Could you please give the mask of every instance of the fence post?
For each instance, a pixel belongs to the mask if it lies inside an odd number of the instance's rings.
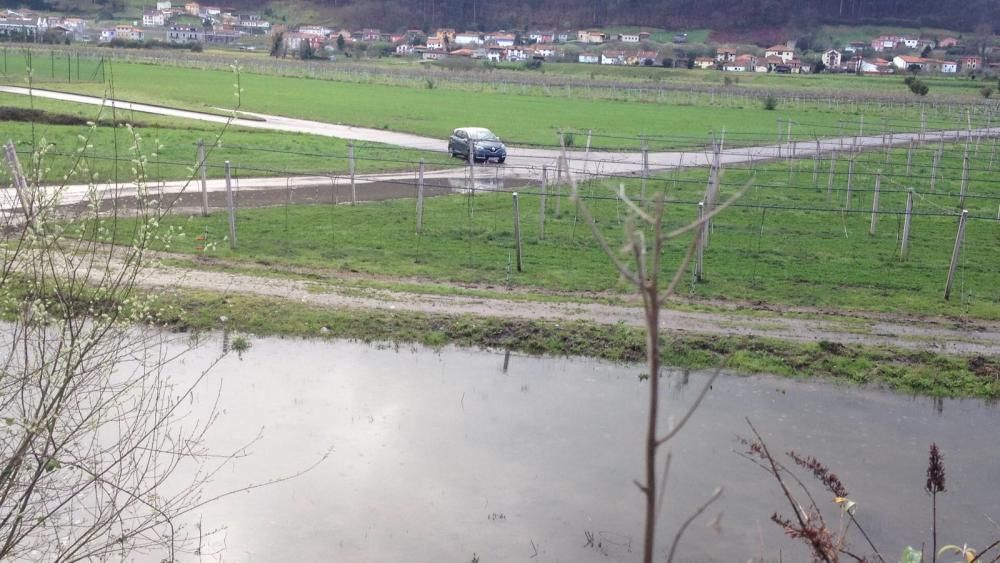
[[[968,214],[968,210],[963,209],[960,217],[954,246],[949,268],[944,295],[945,300],[949,301],[955,273],[963,242],[965,230]]]
[[[646,201],[646,189],[649,176],[648,149],[647,141],[643,137],[641,153],[642,157],[642,168],[640,198],[644,206]]]
[[[513,215],[515,244],[516,260],[516,268],[518,272],[523,272],[522,257],[522,252],[519,208],[517,192],[513,192]]]
[[[353,141],[349,141],[348,146],[349,169],[351,193],[351,206],[356,205],[357,201],[356,184],[355,178],[356,174],[355,148]]]
[[[592,135],[592,130],[588,128],[586,143],[585,153],[585,157],[583,170],[584,176],[587,172],[587,166],[589,162],[589,155],[591,147]]]
[[[821,156],[821,151],[820,142],[818,138],[816,140],[816,151],[814,157],[814,164],[812,178],[812,183],[814,190],[818,190],[818,175]]]
[[[926,119],[926,109],[922,105],[921,109],[920,126],[919,141],[922,143],[925,137],[927,120]]]
[[[937,178],[937,173],[938,167],[942,153],[940,147],[934,154],[932,161],[932,166],[930,182],[930,191],[935,191],[936,182]]]
[[[914,145],[914,140],[911,138],[909,142],[907,154],[906,167],[906,173],[907,177],[911,177],[912,164],[912,160]]]
[[[960,196],[959,207],[964,207],[969,178],[969,157],[967,153],[963,157],[963,164],[960,188]]]
[[[416,231],[418,234],[422,233],[422,224],[424,204],[424,181],[425,161],[422,157],[419,162],[418,175],[418,189],[417,198],[416,221]]]
[[[231,249],[235,250],[237,245],[234,202],[231,184],[231,168],[230,161],[226,160],[225,165],[226,202],[228,213],[229,240]]]
[[[856,158],[857,153],[852,153],[849,163],[847,178],[846,198],[845,209],[851,209],[851,201]]]
[[[879,210],[880,187],[882,170],[877,170],[876,172],[872,204],[872,212],[869,233],[873,237],[876,233],[876,227],[878,218]]]
[[[696,231],[696,234],[699,238],[697,245],[696,260],[694,276],[697,283],[703,280],[703,263],[705,243],[707,227],[703,222]],[[698,203],[698,221],[701,222],[703,220],[705,211],[705,202],[703,201]]]
[[[832,197],[832,192],[835,179],[836,163],[837,152],[832,150],[831,156],[829,172],[828,177],[827,194],[827,198],[829,201]]]
[[[900,255],[903,260],[907,259],[908,249],[908,244],[911,228],[913,201],[913,188],[908,188],[905,209],[903,231],[901,239]]]
[[[12,183],[25,216],[26,222],[29,222],[30,208],[31,207],[28,196],[28,185],[18,158],[16,153],[16,149],[12,140],[9,140],[5,146],[5,155],[12,179]]]
[[[782,133],[782,128],[781,123],[783,119],[779,118],[776,121],[776,129],[777,127],[776,140],[777,148],[778,152],[777,157],[778,159],[782,158],[782,145],[781,141]]]
[[[209,213],[207,183],[207,170],[206,153],[203,139],[199,139],[197,147],[197,159],[200,176],[202,216],[208,217]]]
[[[561,155],[557,157],[557,166],[556,181],[553,185],[555,192],[555,214],[556,218],[561,218],[561,187],[562,173],[564,161]]]
[[[546,203],[547,190],[548,168],[547,164],[542,166],[542,175],[540,199],[539,226],[539,240],[543,240],[545,236],[545,225]]]
[[[988,170],[991,171],[993,170],[993,165],[996,157],[997,149],[997,135],[994,135],[993,140],[992,146],[991,155],[989,162]]]

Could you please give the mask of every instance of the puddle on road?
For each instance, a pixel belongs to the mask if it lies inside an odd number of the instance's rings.
[[[209,447],[224,452],[250,440],[263,428],[263,439],[215,480],[209,494],[297,471],[333,448],[332,456],[317,468],[295,480],[223,499],[198,513],[204,529],[225,528],[204,544],[205,559],[229,561],[470,561],[475,553],[481,563],[508,561],[636,561],[640,559],[642,498],[631,481],[641,476],[646,384],[637,379],[643,368],[582,359],[511,357],[505,374],[503,352],[380,348],[366,344],[258,338],[242,361],[231,355],[215,368],[199,401],[207,403],[221,386],[221,416],[209,434]],[[916,399],[889,393],[767,377],[726,376],[718,380],[698,413],[673,445],[674,458],[660,535],[664,547],[682,520],[720,485],[727,489],[723,499],[691,528],[681,547],[678,561],[744,561],[761,555],[801,561],[801,551],[768,519],[774,511],[789,512],[766,473],[733,453],[737,435],[748,434],[743,418],[748,415],[777,451],[794,450],[821,458],[840,476],[859,505],[858,517],[887,555],[896,556],[907,542],[918,546],[929,537],[929,499],[923,491],[928,444],[935,440],[944,450],[949,492],[939,498],[942,543],[990,542],[998,532],[985,516],[1000,520],[1000,465],[996,463],[998,410],[981,401]],[[680,413],[695,397],[706,375],[674,373],[665,380],[665,414]],[[172,367],[179,379],[199,372],[218,351],[221,339],[215,336]],[[721,534],[704,525],[721,510]],[[824,503],[828,495],[817,487],[814,494]],[[594,547],[586,546],[588,532],[596,538]]]

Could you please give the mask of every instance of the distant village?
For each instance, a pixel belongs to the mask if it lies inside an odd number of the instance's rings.
[[[86,42],[116,46],[161,44],[179,46],[225,45],[255,50],[266,44],[274,56],[335,59],[358,51],[425,60],[464,59],[488,61],[492,63],[550,61],[600,65],[660,66],[729,72],[793,74],[827,72],[873,75],[916,72],[950,75],[1000,69],[1000,61],[992,62],[965,46],[961,38],[884,35],[803,56],[797,51],[795,40],[765,48],[724,46],[687,49],[687,33],[659,34],[656,41],[647,31],[612,33],[599,29],[472,32],[443,28],[427,33],[416,28],[390,34],[374,28],[354,30],[307,24],[291,26],[271,21],[261,13],[232,10],[191,2],[175,6],[168,0],[163,0],[143,11],[141,20],[104,26],[78,17],[39,15],[27,10],[6,10],[0,13],[0,40],[54,43]],[[258,37],[257,43],[245,40]]]

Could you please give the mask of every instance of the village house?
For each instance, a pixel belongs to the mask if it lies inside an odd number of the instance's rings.
[[[794,57],[794,50],[784,45],[775,45],[765,50],[764,57],[778,57],[784,62],[791,61]]]
[[[445,50],[445,42],[443,38],[437,37],[428,38],[426,42],[426,47],[431,50]]]
[[[535,44],[531,49],[534,58],[550,59],[559,56],[559,51],[554,45],[548,44]]]
[[[369,28],[364,28],[361,33],[361,40],[367,42],[376,42],[380,40],[382,35],[379,29]]]
[[[974,55],[961,56],[958,61],[961,69],[964,71],[973,71],[982,68],[983,63],[981,57]]]
[[[496,46],[491,46],[486,49],[486,59],[491,62],[498,63],[504,60],[504,48]]]
[[[238,31],[250,34],[265,34],[269,32],[271,27],[270,22],[258,14],[250,13],[240,13],[235,15],[235,19],[234,28]]]
[[[560,43],[565,43],[569,42],[571,37],[573,36],[572,32],[568,31],[563,31],[556,34],[555,42]]]
[[[433,50],[429,49],[424,51],[421,56],[422,60],[441,60],[446,59],[449,55],[448,51],[438,50]]]
[[[314,25],[300,25],[297,30],[300,33],[319,36],[324,37],[329,37],[333,30],[324,26]]]
[[[694,68],[698,68],[704,70],[715,68],[716,64],[716,60],[712,58],[708,57],[696,57],[694,60]]]
[[[601,60],[601,56],[597,54],[587,53],[580,53],[578,56],[578,62],[585,64],[600,64]]]
[[[715,58],[716,62],[726,63],[735,61],[736,57],[736,51],[728,47],[718,47]]]
[[[631,64],[643,66],[652,66],[656,65],[659,54],[658,52],[654,51],[643,50],[638,52],[632,60],[630,60]]]
[[[959,39],[952,37],[946,37],[938,41],[938,48],[950,48],[959,46]]]
[[[453,42],[456,34],[456,30],[452,28],[440,28],[435,31],[433,38],[437,39],[442,41],[442,43],[446,40],[449,42]]]
[[[511,47],[515,44],[516,38],[516,34],[506,33],[495,33],[493,34],[488,34],[485,38],[487,43],[491,43],[501,47]]]
[[[414,54],[416,46],[412,45],[408,43],[401,43],[395,46],[394,52],[398,55],[405,56]]]
[[[555,32],[551,31],[544,31],[536,30],[528,33],[528,40],[537,43],[551,43],[555,41]]]
[[[166,40],[171,43],[179,44],[198,43],[202,42],[204,38],[204,32],[195,27],[179,26],[171,26],[167,31]]]
[[[523,47],[505,47],[503,54],[506,61],[519,62],[528,60],[530,57],[530,53]]]
[[[940,72],[946,74],[954,74],[958,72],[959,68],[959,63],[956,61],[940,61]]]
[[[822,53],[821,60],[826,67],[831,69],[835,69],[841,65],[843,57],[841,53],[838,50],[832,49]]]
[[[288,51],[300,51],[306,42],[316,51],[320,50],[324,42],[324,38],[320,36],[298,32],[286,32],[282,38],[284,45]]]
[[[861,41],[853,41],[844,46],[843,51],[845,53],[859,53],[869,46],[869,43]]]
[[[464,32],[455,34],[453,43],[457,45],[481,45],[484,43],[479,33],[473,32]]]
[[[577,33],[577,41],[592,44],[600,44],[606,42],[607,38],[606,34],[598,30],[579,30]]]
[[[736,57],[732,60],[723,64],[723,70],[730,72],[753,72],[757,66],[757,59],[754,55],[744,54]]]
[[[198,16],[200,13],[200,4],[197,2],[189,2],[184,5],[184,11],[189,15],[194,16]]]
[[[640,43],[639,33],[622,33],[617,36],[618,41],[628,43]]]
[[[165,20],[164,15],[162,12],[154,10],[144,10],[142,18],[142,25],[145,27],[163,27]]]
[[[623,51],[613,50],[606,50],[601,53],[600,58],[600,65],[622,65],[626,64],[625,54]]]

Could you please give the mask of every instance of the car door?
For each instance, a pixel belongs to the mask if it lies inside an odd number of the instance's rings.
[[[455,136],[456,140],[455,145],[455,152],[460,153],[464,155],[468,155],[468,137],[467,132],[461,129],[455,130]]]

